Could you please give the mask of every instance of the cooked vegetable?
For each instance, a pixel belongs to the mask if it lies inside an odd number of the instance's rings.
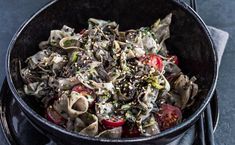
[[[65,119],[55,110],[53,109],[55,108],[49,107],[48,106],[47,111],[45,117],[50,121],[58,125],[63,125],[65,121]]]
[[[148,65],[153,67],[159,71],[161,72],[163,68],[163,63],[161,57],[155,54],[149,54],[147,55],[142,58],[143,60],[142,61]]]
[[[169,56],[169,60],[175,64],[178,65],[179,64],[179,60],[177,56],[175,55],[171,55],[173,56]]]
[[[112,118],[107,119],[103,119],[101,122],[105,127],[106,128],[112,128],[119,127],[125,124],[125,120],[122,118],[114,116],[110,117]]]
[[[169,14],[166,18],[157,20],[151,27],[142,27],[135,30],[119,31],[119,25],[115,22],[100,20],[92,18],[88,19],[88,28],[82,30],[77,34],[73,28],[65,26],[60,30],[52,30],[47,41],[42,41],[39,45],[40,51],[26,59],[25,64],[20,61],[20,74],[24,83],[24,91],[26,95],[34,96],[44,107],[46,114],[46,118],[50,121],[65,128],[70,131],[74,131],[84,135],[99,137],[111,138],[149,136],[157,134],[164,130],[174,126],[182,121],[182,110],[190,106],[195,99],[198,91],[198,86],[195,82],[197,78],[185,75],[178,66],[179,61],[176,55],[169,54],[164,41],[170,37],[170,26],[172,14]]]
[[[85,88],[85,87],[81,85],[76,85],[78,86],[74,86],[72,90],[73,91],[74,91],[81,94],[82,95],[84,95],[86,97],[89,104],[89,105],[93,105],[95,102],[95,98],[96,100],[95,96],[92,95],[92,91],[87,88]]]
[[[156,117],[159,124],[160,130],[164,130],[174,126],[178,124],[181,120],[182,119],[182,115],[180,109],[176,107],[169,104],[162,104],[159,111],[156,113]]]

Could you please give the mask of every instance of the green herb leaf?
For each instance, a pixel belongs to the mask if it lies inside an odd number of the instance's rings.
[[[77,42],[77,40],[73,39],[68,40],[64,41],[63,45],[64,43],[64,47],[69,47],[74,46]]]

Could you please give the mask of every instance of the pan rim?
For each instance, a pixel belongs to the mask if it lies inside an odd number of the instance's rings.
[[[60,132],[67,135],[74,137],[79,138],[86,140],[102,142],[141,142],[146,141],[163,138],[164,137],[171,134],[175,133],[177,131],[182,130],[189,127],[190,126],[195,123],[199,116],[203,111],[211,99],[216,86],[218,76],[217,55],[215,50],[214,47],[213,41],[209,31],[205,24],[198,14],[188,5],[184,2],[183,2],[176,0],[172,0],[168,2],[172,2],[178,6],[191,15],[195,19],[202,29],[206,35],[206,40],[210,43],[214,58],[214,71],[212,83],[207,95],[200,106],[193,114],[189,116],[187,120],[177,125],[158,134],[152,136],[146,137],[123,138],[119,139],[111,139],[92,137],[78,134],[78,133],[68,131],[65,129],[56,125],[55,124],[48,121],[44,118],[38,114],[31,108],[29,107],[25,101],[21,98],[14,85],[13,82],[10,71],[10,57],[11,51],[14,47],[16,41],[18,37],[24,29],[35,17],[48,8],[57,2],[59,1],[57,0],[53,0],[53,1],[48,3],[22,24],[13,37],[8,47],[5,64],[5,68],[7,77],[7,81],[11,91],[22,109],[23,111],[26,110],[26,113],[31,115],[34,118],[41,123],[45,125],[49,128]]]

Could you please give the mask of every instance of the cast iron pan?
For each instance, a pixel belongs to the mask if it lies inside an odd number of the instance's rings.
[[[216,53],[209,32],[201,18],[185,3],[178,0],[134,0],[130,1],[124,0],[71,0],[69,1],[63,0],[51,2],[41,9],[26,22],[22,25],[13,38],[8,49],[6,61],[6,68],[7,80],[11,90],[17,102],[30,121],[34,126],[48,135],[58,143],[70,144],[74,145],[81,144],[113,144],[134,144],[159,144],[163,145],[170,142],[178,137],[194,124],[210,100],[216,85],[217,77],[218,73]],[[23,84],[19,74],[18,62],[24,60],[38,51],[38,46],[39,42],[48,38],[50,30],[55,29],[60,29],[64,24],[74,28],[78,31],[87,27],[87,20],[91,17],[109,20],[114,20],[120,25],[120,29],[124,30],[132,28],[138,28],[142,26],[150,26],[156,19],[164,17],[172,11],[173,17],[171,28],[171,37],[166,43],[171,52],[179,56],[180,66],[184,73],[198,78],[197,82],[201,90],[194,105],[191,109],[185,111],[184,116],[185,120],[180,124],[161,133],[150,137],[145,137],[114,139],[95,138],[81,135],[68,131],[46,120],[40,115],[42,111],[36,102],[29,96],[20,96]]]

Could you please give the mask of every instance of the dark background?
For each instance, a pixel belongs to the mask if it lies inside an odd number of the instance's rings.
[[[235,47],[234,49],[235,44],[234,40],[235,32],[235,0],[198,0],[198,7],[199,13],[207,25],[211,25],[229,32],[230,34],[230,38],[227,45],[221,64],[218,83],[217,88],[219,96],[220,118],[219,124],[215,134],[216,145],[235,145],[235,97]],[[35,12],[44,5],[51,0],[0,0],[0,87],[5,76],[5,70],[4,68],[6,51],[9,43],[14,34],[20,25],[26,20]],[[2,138],[1,132],[0,134],[0,144],[5,145],[5,142]]]

